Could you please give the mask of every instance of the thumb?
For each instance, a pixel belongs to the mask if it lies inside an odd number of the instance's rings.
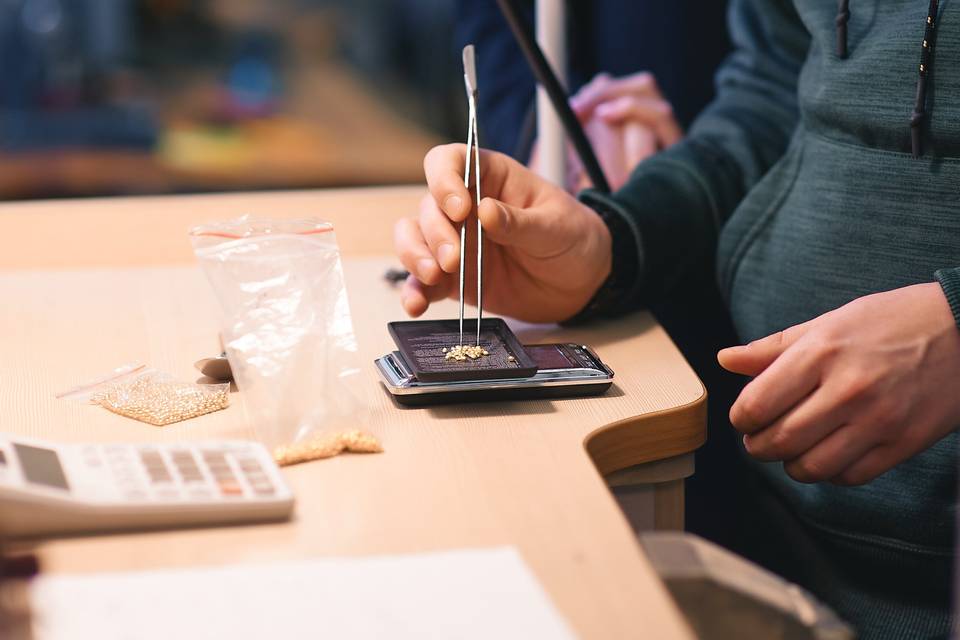
[[[809,321],[770,335],[761,339],[753,341],[746,345],[730,347],[718,352],[718,362],[724,368],[732,372],[755,377],[764,371],[768,367],[785,351],[804,335],[809,327]]]
[[[561,253],[570,243],[564,241],[564,225],[558,224],[557,216],[547,212],[517,207],[487,196],[482,200],[477,213],[484,231],[490,240],[504,246],[518,247],[531,256],[543,258]]]

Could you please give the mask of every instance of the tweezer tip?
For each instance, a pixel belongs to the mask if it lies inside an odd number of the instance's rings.
[[[473,44],[469,44],[463,48],[462,56],[464,71],[464,77],[468,92],[475,93],[477,85],[475,48]]]

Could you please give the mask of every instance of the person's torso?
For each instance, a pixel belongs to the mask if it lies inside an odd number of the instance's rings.
[[[925,0],[851,0],[848,59],[836,55],[836,2],[796,0],[797,11],[813,39],[799,82],[800,123],[787,153],[749,194],[722,231],[718,255],[718,276],[741,340],[749,341],[813,318],[863,295],[933,280],[936,269],[960,266],[960,5],[941,3],[923,130],[923,156],[917,160],[911,153],[910,119],[913,112],[928,5]],[[952,529],[956,484],[955,436],[951,436],[863,488],[845,489],[826,484],[804,486],[787,479],[779,465],[766,465],[764,471],[806,518],[821,526],[888,546],[933,553],[948,553],[953,544]]]

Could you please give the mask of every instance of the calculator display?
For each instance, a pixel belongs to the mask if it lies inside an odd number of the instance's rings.
[[[15,443],[14,447],[26,480],[31,483],[68,490],[69,487],[57,453],[53,450]]]

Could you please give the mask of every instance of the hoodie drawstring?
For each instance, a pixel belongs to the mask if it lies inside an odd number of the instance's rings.
[[[910,121],[912,149],[914,158],[919,158],[923,155],[922,142],[922,127],[926,118],[926,104],[927,78],[932,68],[933,60],[933,49],[938,13],[939,0],[931,0],[927,17],[919,67],[915,107]]]
[[[914,109],[910,120],[911,142],[913,157],[920,158],[923,154],[923,126],[928,114],[926,110],[927,79],[932,69],[934,55],[933,51],[939,10],[939,0],[930,0],[921,52]],[[837,56],[844,60],[848,54],[848,24],[850,19],[849,0],[838,0],[838,13],[835,20],[836,26]]]
[[[847,37],[848,31],[847,27],[850,17],[849,4],[849,0],[839,0],[838,5],[838,13],[835,20],[836,25],[837,47],[837,56],[843,59],[847,57]]]

